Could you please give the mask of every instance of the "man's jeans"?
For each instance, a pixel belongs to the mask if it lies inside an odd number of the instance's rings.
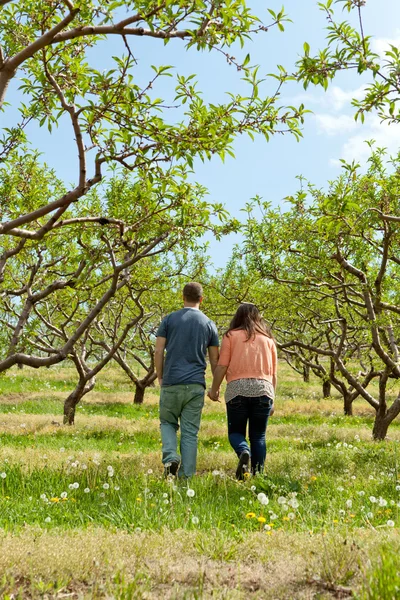
[[[251,456],[251,465],[253,474],[263,470],[266,456],[266,441],[265,437],[268,418],[274,401],[267,396],[253,397],[237,396],[227,403],[228,431],[229,440],[231,445],[239,457],[245,450],[249,452]],[[249,423],[249,431],[250,449],[246,439],[246,433],[247,423]]]
[[[190,384],[188,385],[175,385],[162,387],[160,397],[160,414],[163,463],[179,462],[180,458],[177,452],[177,432],[179,428],[178,420],[180,420],[181,434],[180,446],[181,458],[181,465],[178,475],[189,477],[195,474],[196,469],[198,434],[204,402],[205,388],[199,384]]]

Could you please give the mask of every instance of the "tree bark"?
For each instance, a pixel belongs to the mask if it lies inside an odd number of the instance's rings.
[[[379,411],[377,411],[374,423],[373,430],[373,439],[377,441],[381,441],[386,438],[387,432],[390,422],[387,417],[383,417],[379,415]]]
[[[310,379],[310,367],[307,365],[303,365],[303,380],[305,383],[309,383]]]
[[[347,416],[352,416],[353,414],[353,400],[350,394],[346,394],[344,397],[344,415]]]
[[[144,396],[146,387],[142,386],[137,383],[135,383],[135,387],[134,404],[142,404],[144,400]]]
[[[63,423],[69,425],[73,425],[75,417],[76,407],[80,401],[83,397],[85,395],[93,389],[95,384],[95,376],[88,381],[80,381],[73,392],[69,395],[65,401],[64,406],[64,414]]]
[[[327,380],[323,382],[322,390],[323,392],[323,398],[329,398],[331,395],[331,384],[329,380]]]

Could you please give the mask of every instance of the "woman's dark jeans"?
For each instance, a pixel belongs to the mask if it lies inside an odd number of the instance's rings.
[[[266,454],[266,429],[269,415],[274,401],[267,396],[253,397],[238,396],[227,403],[228,433],[230,443],[239,458],[243,451],[249,452],[251,456],[251,466],[253,474],[263,471]],[[250,449],[246,439],[247,422],[249,425],[249,431]]]

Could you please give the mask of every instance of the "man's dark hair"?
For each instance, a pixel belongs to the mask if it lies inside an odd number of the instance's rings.
[[[190,282],[185,285],[183,289],[183,296],[187,301],[192,302],[198,303],[203,295],[203,289],[201,284],[196,282]]]

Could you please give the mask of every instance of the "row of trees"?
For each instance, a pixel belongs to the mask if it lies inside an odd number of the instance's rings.
[[[383,60],[373,53],[361,21],[362,2],[349,0],[344,5],[357,16],[359,28],[335,20],[331,0],[321,6],[328,19],[328,47],[313,58],[307,42],[296,75],[289,75],[282,66],[268,80],[276,83],[269,95],[256,67],[251,67],[249,54],[238,60],[230,54],[248,39],[275,26],[282,30],[287,15],[271,11],[272,22],[266,25],[252,15],[243,1],[197,2],[50,0],[23,2],[0,1],[0,109],[7,117],[7,92],[17,76],[22,84],[12,100],[19,105],[19,120],[4,127],[0,157],[0,321],[0,373],[16,365],[40,368],[71,360],[77,371],[77,386],[65,401],[64,422],[73,424],[77,402],[94,387],[97,374],[113,359],[136,385],[136,401],[142,401],[145,388],[154,381],[153,335],[161,316],[177,306],[183,276],[200,279],[207,285],[208,311],[223,327],[238,301],[257,301],[271,322],[283,357],[306,377],[312,372],[321,378],[326,396],[332,386],[343,395],[346,414],[351,414],[353,399],[363,397],[376,411],[374,437],[383,439],[390,423],[400,411],[400,397],[388,404],[388,387],[399,378],[399,185],[400,161],[395,158],[387,172],[383,151],[374,151],[366,175],[355,165],[344,165],[344,174],[324,192],[303,181],[288,210],[278,210],[257,198],[247,205],[248,220],[242,227],[244,242],[219,277],[208,275],[200,239],[208,231],[218,238],[241,227],[220,205],[206,202],[206,188],[192,181],[193,162],[231,153],[238,134],[270,136],[275,133],[288,133],[300,138],[305,107],[279,107],[279,95],[286,82],[294,79],[326,88],[337,72],[351,68],[372,76],[364,98],[355,103],[357,118],[376,108],[383,119],[398,122],[400,51],[392,46]],[[146,85],[139,86],[133,76],[138,66],[129,40],[148,36],[156,43],[184,43],[187,52],[210,51],[223,58],[248,87],[246,95],[230,94],[227,103],[205,103],[192,77],[177,76],[172,98],[160,98],[155,94],[165,76],[172,75],[170,66],[155,65]],[[64,159],[77,164],[75,184],[69,188],[46,166],[28,138],[33,123],[54,133],[59,122],[69,123],[76,156]],[[99,43],[108,46],[113,68],[100,72],[92,62]],[[113,37],[119,40],[119,56],[111,59]],[[378,393],[372,393],[370,383],[379,380]]]

